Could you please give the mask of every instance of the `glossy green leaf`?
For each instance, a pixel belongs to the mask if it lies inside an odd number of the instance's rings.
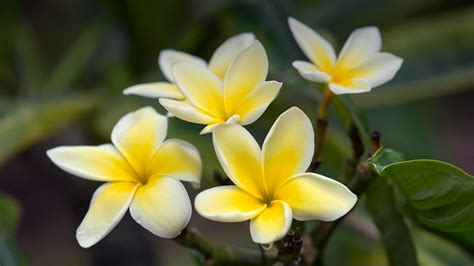
[[[380,175],[385,167],[390,164],[397,162],[403,161],[403,155],[399,152],[388,148],[382,147],[376,152],[376,153],[367,160],[369,163],[379,175]]]
[[[425,227],[448,238],[457,242],[469,250],[473,250],[474,246],[474,206],[473,202],[474,188],[474,177],[468,174],[462,170],[450,164],[444,162],[432,160],[413,160],[389,164],[383,168],[380,174],[393,180],[406,199],[407,211],[411,218]]]
[[[15,199],[8,195],[0,191],[0,235],[11,234],[13,233],[19,220],[20,214],[20,207],[18,203]]]
[[[386,178],[379,176],[370,186],[367,192],[367,206],[381,234],[381,237],[391,266],[392,265],[402,265],[407,266],[418,265],[415,247],[412,240],[410,231],[407,226],[402,215],[397,211],[390,184]]]

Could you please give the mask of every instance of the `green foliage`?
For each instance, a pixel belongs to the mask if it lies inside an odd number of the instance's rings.
[[[0,265],[5,266],[18,266],[25,265],[24,259],[20,254],[13,239],[13,235],[16,227],[19,221],[20,215],[20,207],[18,203],[13,198],[6,194],[0,192]]]
[[[471,251],[474,246],[474,209],[472,203],[472,195],[474,195],[474,177],[454,166],[444,162],[432,160],[416,160],[397,162],[401,157],[396,151],[382,149],[369,160],[379,174],[388,178],[395,183],[403,195],[406,214],[423,226],[450,239],[455,241]]]
[[[415,248],[411,236],[410,232],[402,216],[396,208],[396,204],[393,198],[390,185],[385,178],[379,176],[370,186],[367,192],[367,206],[378,228],[381,233],[381,237],[387,253],[389,261],[391,265],[402,265],[407,266],[418,265]]]

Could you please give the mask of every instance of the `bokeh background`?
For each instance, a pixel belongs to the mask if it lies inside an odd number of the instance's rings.
[[[108,142],[111,128],[123,114],[148,104],[163,112],[157,101],[122,95],[122,90],[135,83],[165,80],[157,65],[157,57],[161,49],[171,48],[192,53],[208,60],[216,47],[227,38],[242,32],[254,32],[267,50],[270,63],[269,79],[284,81],[281,93],[265,114],[249,128],[261,142],[277,115],[291,106],[300,106],[312,119],[322,92],[318,88],[299,77],[291,65],[292,60],[305,59],[289,32],[286,17],[293,16],[319,31],[339,49],[351,31],[360,26],[376,25],[382,30],[383,50],[404,57],[404,64],[394,80],[370,93],[350,97],[361,113],[365,114],[370,129],[382,131],[384,145],[404,152],[408,158],[430,158],[448,161],[473,174],[474,169],[474,4],[468,0],[385,0],[297,0],[159,0],[155,1],[69,0],[2,0],[0,4],[0,227],[0,256],[6,264],[52,266],[59,265],[190,265],[192,261],[189,252],[170,241],[155,237],[136,224],[128,215],[102,242],[87,250],[80,248],[75,239],[75,231],[87,210],[90,198],[98,183],[79,179],[59,170],[46,157],[45,150],[60,145],[99,144]],[[378,233],[362,203],[342,225],[330,241],[324,260],[329,265],[386,265],[387,261]],[[456,246],[412,225],[420,265],[472,265],[472,259]],[[337,178],[341,173],[341,166],[351,150],[343,124],[333,109],[328,137],[324,148],[322,173]],[[194,213],[191,222],[204,235],[218,244],[257,249],[250,239],[248,224],[220,224],[205,220]],[[171,118],[169,136],[185,139],[200,148],[205,166],[203,187],[213,186],[212,171],[220,169],[213,152],[210,136],[199,136],[200,126]],[[198,192],[188,186],[189,193],[194,196]]]

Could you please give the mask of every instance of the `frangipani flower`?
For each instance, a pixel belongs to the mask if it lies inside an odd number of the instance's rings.
[[[312,62],[300,61],[294,61],[293,65],[305,79],[316,82],[323,83],[327,83],[330,90],[335,94],[358,93],[368,92],[373,88],[383,84],[391,80],[399,69],[402,63],[402,59],[390,53],[380,52],[381,46],[381,36],[377,27],[368,27],[360,28],[352,32],[343,47],[337,59],[333,48],[330,43],[310,28],[293,18],[289,18],[289,25],[292,33],[298,44],[308,58]]]
[[[253,241],[257,243],[268,244],[280,239],[285,236],[291,224],[293,218],[300,220],[315,220],[332,221],[346,214],[355,204],[357,197],[344,185],[332,179],[318,174],[305,172],[312,160],[314,144],[314,134],[310,120],[300,109],[293,107],[286,111],[275,121],[264,142],[262,150],[249,132],[240,125],[232,124],[224,124],[217,127],[213,134],[214,146],[219,160],[225,172],[236,186],[222,186],[209,189],[202,192],[195,198],[195,209],[203,216],[214,221],[227,222],[238,222],[250,220],[250,230]]]
[[[159,114],[149,106],[128,114],[120,119],[113,129],[111,138],[113,144],[106,144],[98,146],[84,146],[58,147],[47,151],[50,159],[59,167],[65,171],[82,178],[98,181],[106,182],[95,191],[88,212],[77,230],[76,235],[78,241],[81,246],[86,248],[92,246],[108,234],[118,223],[128,210],[135,221],[154,234],[166,238],[172,238],[178,235],[189,221],[192,210],[189,197],[181,181],[192,182],[194,186],[199,186],[201,171],[201,162],[199,154],[195,147],[188,143],[180,140],[172,139],[164,141],[167,131],[167,118]]]
[[[177,62],[185,62],[194,63],[204,67],[208,67],[213,72],[220,78],[223,79],[227,71],[228,67],[238,53],[245,48],[252,44],[255,39],[254,33],[242,33],[228,39],[217,48],[211,58],[209,65],[201,58],[182,52],[169,49],[161,51],[158,59],[158,63],[163,74],[168,81],[169,82],[157,82],[134,85],[124,90],[123,92],[126,96],[131,94],[151,98],[165,98],[183,100],[184,96],[183,95],[175,84],[172,72],[172,65]]]
[[[180,101],[161,98],[160,102],[172,115],[189,122],[207,125],[200,134],[210,133],[217,125],[228,122],[244,125],[252,123],[261,116],[268,106],[278,94],[282,83],[275,81],[265,81],[268,71],[268,60],[264,49],[259,41],[254,41],[251,45],[240,52],[231,62],[223,80],[221,76],[202,65],[188,62],[176,62],[172,67],[174,81],[185,97],[185,101]]]

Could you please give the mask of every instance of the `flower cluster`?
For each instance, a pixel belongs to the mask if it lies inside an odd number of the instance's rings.
[[[270,130],[261,147],[243,126],[255,122],[279,93],[282,83],[277,81],[266,81],[269,65],[264,46],[250,33],[243,33],[227,40],[215,51],[208,63],[202,59],[179,51],[167,50],[161,52],[158,61],[161,70],[168,81],[135,85],[125,89],[124,93],[159,99],[159,103],[173,116],[189,122],[206,125],[200,134],[212,133],[214,150],[224,171],[235,185],[214,187],[200,192],[195,199],[195,208],[199,214],[211,220],[223,222],[238,222],[250,220],[250,232],[254,243],[269,244],[282,238],[287,234],[293,219],[330,221],[340,218],[353,208],[358,198],[347,187],[331,178],[306,171],[312,162],[314,150],[314,130],[308,117],[298,107],[292,107],[279,116]],[[121,118],[112,130],[111,144],[95,146],[64,146],[51,149],[47,153],[51,160],[64,171],[86,179],[105,182],[93,195],[89,210],[76,232],[78,241],[82,247],[90,247],[107,235],[117,224],[129,209],[134,220],[154,234],[166,238],[174,238],[185,228],[190,219],[192,210],[190,199],[181,181],[191,182],[195,188],[199,187],[202,169],[200,154],[194,146],[184,141],[173,139],[165,140],[169,118],[159,114],[150,106],[130,113]],[[296,41],[311,62],[296,61],[292,64],[305,79],[326,84],[333,94],[366,92],[390,80],[400,67],[402,60],[394,55],[380,52],[381,40],[379,30],[374,27],[361,28],[352,33],[337,58],[331,45],[313,30],[291,17],[288,22]]]

